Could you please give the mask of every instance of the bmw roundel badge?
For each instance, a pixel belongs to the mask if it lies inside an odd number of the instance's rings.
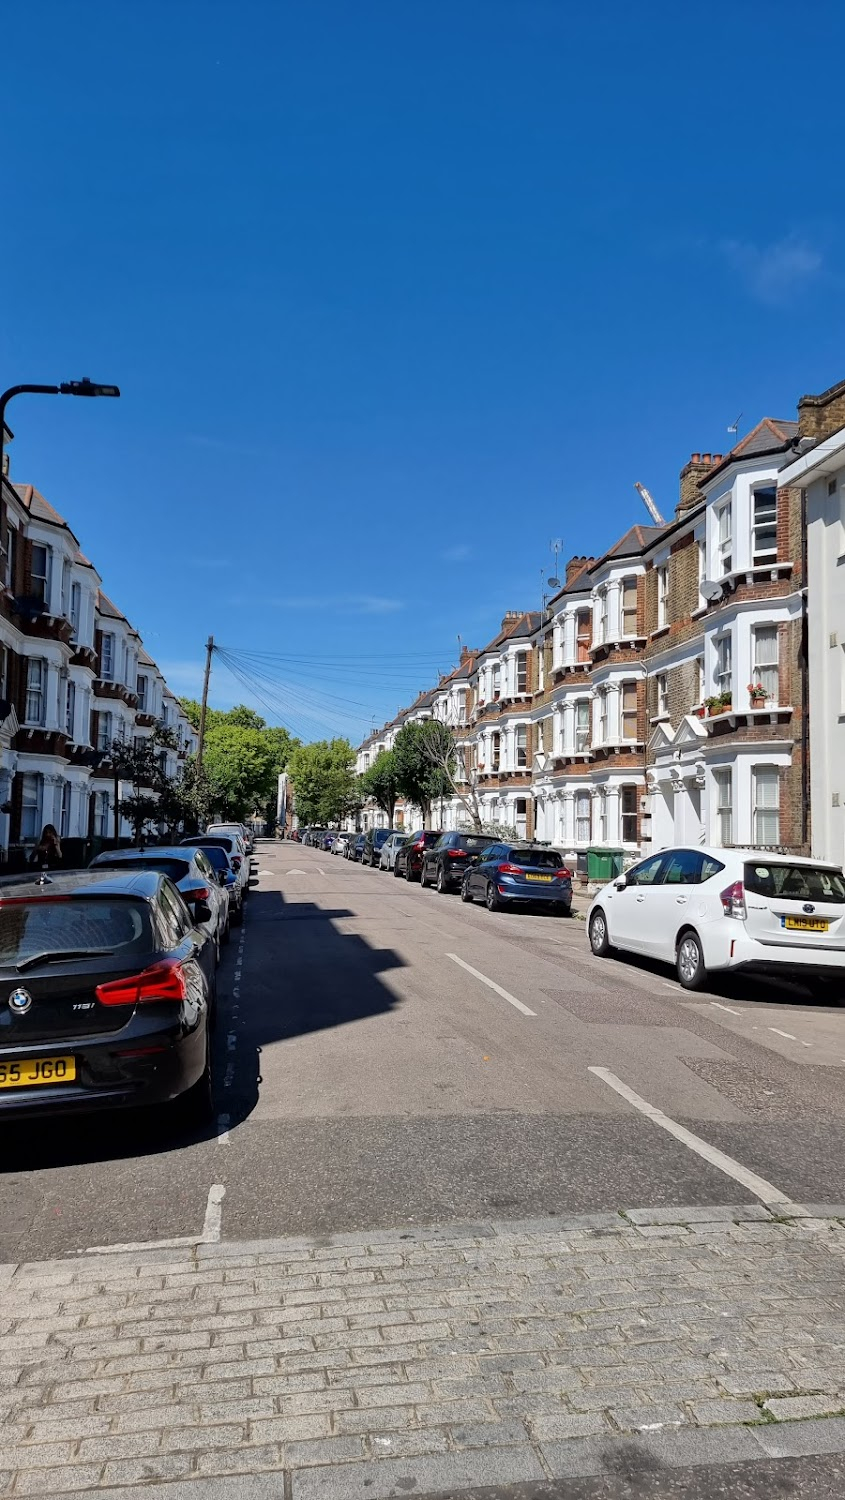
[[[33,1003],[32,998],[28,991],[23,988],[17,988],[10,995],[8,1001],[9,1008],[14,1014],[23,1015],[27,1013],[31,1008]]]

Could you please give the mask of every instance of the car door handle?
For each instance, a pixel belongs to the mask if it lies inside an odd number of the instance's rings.
[[[679,896],[675,898],[677,904],[686,904],[689,899],[685,896]]]
[[[643,894],[638,894],[636,898],[636,899],[638,903],[642,903],[645,899]]]

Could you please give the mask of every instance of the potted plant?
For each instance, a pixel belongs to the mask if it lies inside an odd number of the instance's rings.
[[[706,712],[706,703],[695,706],[692,710],[692,715],[700,719],[704,717]]]
[[[725,691],[720,696],[722,711],[730,711],[732,707],[732,691]]]
[[[704,700],[704,707],[708,712],[710,716],[714,716],[724,711],[723,708],[722,695],[711,695]]]
[[[763,707],[767,698],[767,692],[765,686],[760,682],[753,682],[748,684],[748,690],[752,708],[759,708]]]

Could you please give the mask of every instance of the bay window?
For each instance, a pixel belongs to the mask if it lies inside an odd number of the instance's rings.
[[[45,606],[49,605],[51,563],[52,557],[50,549],[46,546],[41,544],[33,544],[31,551],[30,583],[30,592],[39,603]]]
[[[65,779],[62,786],[62,795],[59,832],[62,839],[69,837],[70,831],[71,797],[71,783]]]
[[[769,846],[780,844],[780,781],[778,768],[771,766],[755,766],[752,773],[753,795],[753,840],[755,844]]]
[[[714,799],[716,843],[723,848],[733,843],[733,775],[732,768],[716,769],[713,774],[715,795]]]
[[[589,609],[582,609],[576,612],[576,654],[578,662],[588,662],[590,658],[591,634],[591,617]]]
[[[598,743],[602,745],[606,744],[608,739],[608,693],[606,688],[601,688],[598,693]]]
[[[496,663],[492,669],[492,696],[494,701],[500,699],[501,681],[501,669],[500,664]]]
[[[637,843],[637,799],[638,795],[636,786],[622,786],[621,791],[621,840],[623,844]]]
[[[598,594],[598,605],[597,644],[602,644],[608,639],[608,599],[607,588],[602,588]]]
[[[139,674],[137,678],[136,687],[137,699],[138,697],[137,710],[140,712],[146,712],[147,702],[147,692],[148,680],[146,675]],[[462,717],[461,722],[464,722]]]
[[[528,763],[527,746],[527,726],[520,726],[516,729],[515,736],[515,761],[517,770],[526,768]]]
[[[101,752],[106,752],[111,748],[113,737],[113,714],[109,711],[98,713],[97,742],[96,749]]]
[[[100,791],[95,793],[94,806],[94,834],[98,837],[105,838],[109,836],[109,795],[107,791]]]
[[[598,844],[606,845],[608,836],[607,809],[607,794],[605,788],[600,788],[597,794],[596,801],[596,835]]]
[[[763,566],[777,561],[777,491],[774,485],[754,490],[752,498],[752,543],[751,550],[753,566]]]
[[[516,673],[515,677],[516,685],[516,692],[520,694],[528,693],[528,662],[527,653],[519,653],[516,657]]]
[[[621,736],[623,740],[637,740],[637,684],[633,682],[622,683],[621,694]]]
[[[500,767],[501,751],[501,737],[499,731],[494,731],[491,737],[491,762],[490,769],[496,773]]]
[[[43,786],[43,778],[38,773],[26,773],[21,776],[22,792],[21,815],[21,829],[20,836],[23,841],[36,841],[40,838],[41,826]]]
[[[715,678],[716,694],[727,696],[732,695],[732,638],[730,633],[726,633],[717,637],[715,642],[716,652]]]
[[[660,565],[655,570],[657,581],[657,629],[663,628],[669,623],[668,618],[668,565]]]
[[[113,633],[103,633],[101,637],[101,663],[100,676],[102,681],[113,681],[115,670],[115,637]]]
[[[622,636],[637,636],[637,582],[636,578],[623,580],[622,587],[621,603],[622,615]]]
[[[733,564],[732,549],[732,503],[728,500],[716,511],[717,535],[717,568],[718,576],[723,576],[731,572]]]
[[[576,842],[585,844],[590,841],[591,833],[590,805],[591,801],[589,790],[578,790],[575,794],[575,832]]]
[[[754,628],[752,634],[753,655],[752,672],[752,686],[762,685],[765,690],[766,699],[777,704],[779,700],[779,634],[777,626],[761,626]]]
[[[72,635],[74,640],[78,640],[80,621],[81,599],[81,587],[79,583],[73,583],[70,592],[70,599],[69,616],[72,628]]]
[[[575,709],[575,753],[584,753],[589,749],[590,741],[590,703],[588,698],[576,700]]]
[[[65,728],[67,736],[73,741],[75,737],[76,691],[76,686],[73,680],[68,680],[66,687],[66,713]]]
[[[41,726],[45,723],[47,664],[43,659],[29,658],[27,662],[26,696],[25,717],[27,724]]]

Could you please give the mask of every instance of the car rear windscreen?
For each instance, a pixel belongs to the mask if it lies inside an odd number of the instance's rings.
[[[815,867],[799,863],[768,863],[762,860],[746,863],[744,871],[744,884],[747,892],[765,897],[819,903],[845,903],[845,878],[840,871]]]
[[[91,898],[80,897],[67,899],[0,902],[0,965],[13,966],[25,959],[42,953],[57,954],[88,950],[144,955],[150,954],[154,947],[149,906],[144,902],[105,897]]]
[[[214,868],[219,871],[226,871],[230,868],[228,856],[223,848],[215,846],[205,846],[203,852]]]
[[[563,863],[562,857],[557,851],[544,849],[516,848],[510,850],[508,858],[511,862],[518,865],[537,868],[550,868],[557,869],[562,867]]]
[[[495,840],[488,835],[461,835],[456,842],[456,847],[473,851],[474,852],[483,850],[492,846]]]
[[[157,857],[153,855],[124,860],[107,860],[97,861],[95,868],[100,869],[128,870],[147,869],[166,875],[176,884],[190,873],[191,867],[190,862],[170,856]]]

